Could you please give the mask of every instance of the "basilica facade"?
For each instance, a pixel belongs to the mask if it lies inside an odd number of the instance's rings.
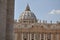
[[[14,40],[60,40],[60,23],[59,22],[55,23],[52,23],[52,20],[51,23],[47,23],[47,21],[42,21],[44,22],[39,21],[39,23],[35,15],[30,9],[29,5],[27,5],[25,11],[21,13],[21,15],[19,17],[18,22],[16,21],[14,21]]]

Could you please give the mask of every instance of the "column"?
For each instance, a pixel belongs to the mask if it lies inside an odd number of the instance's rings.
[[[30,34],[30,40],[31,40],[31,32]]]
[[[45,40],[47,40],[47,34],[44,36],[46,37]]]
[[[15,39],[20,40],[20,32],[19,34],[18,32],[17,37],[17,38]]]
[[[59,34],[56,34],[56,40],[59,40]]]
[[[44,35],[44,40],[45,40],[45,33]]]
[[[6,0],[7,1],[7,8],[6,8],[6,23],[5,24],[6,24],[6,29],[5,29],[6,31],[5,31],[6,32],[6,35],[5,36],[6,39],[5,40],[13,40],[13,24],[14,24],[14,0]],[[3,21],[5,17],[3,18]],[[4,6],[5,7],[5,6]],[[4,28],[5,28],[5,27]]]
[[[53,34],[51,34],[51,40],[53,40]]]
[[[22,40],[22,33],[20,33],[20,38],[19,36],[20,40]]]
[[[14,35],[14,40],[17,40],[17,36],[18,37],[16,32]]]
[[[22,40],[23,40],[23,32],[22,34]]]
[[[60,40],[60,32],[59,34],[59,40]]]
[[[56,34],[53,34],[53,40],[56,40]]]
[[[30,37],[29,36],[30,36],[28,32],[28,39],[29,40],[30,40]]]
[[[41,40],[41,33],[40,35],[40,40]]]
[[[60,34],[51,34],[51,40],[60,40]]]
[[[34,34],[34,40],[36,40],[35,37],[36,34]]]

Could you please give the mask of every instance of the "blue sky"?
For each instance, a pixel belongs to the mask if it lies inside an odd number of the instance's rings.
[[[32,12],[34,12],[35,16],[36,14],[37,19],[42,20],[47,20],[48,22],[52,20],[54,22],[58,20],[59,22],[60,20],[60,0],[15,0],[15,7],[14,12],[15,14],[14,19],[18,19],[20,15],[25,9],[27,5],[27,3],[28,3]]]

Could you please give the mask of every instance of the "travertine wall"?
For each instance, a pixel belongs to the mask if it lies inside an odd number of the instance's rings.
[[[12,34],[13,30],[13,26],[14,14],[14,0],[0,0],[0,40],[13,40],[13,35],[12,37],[13,32]]]

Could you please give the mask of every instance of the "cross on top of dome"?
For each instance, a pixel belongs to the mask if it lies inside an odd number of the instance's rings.
[[[30,11],[30,8],[28,3],[25,10],[26,11]]]

